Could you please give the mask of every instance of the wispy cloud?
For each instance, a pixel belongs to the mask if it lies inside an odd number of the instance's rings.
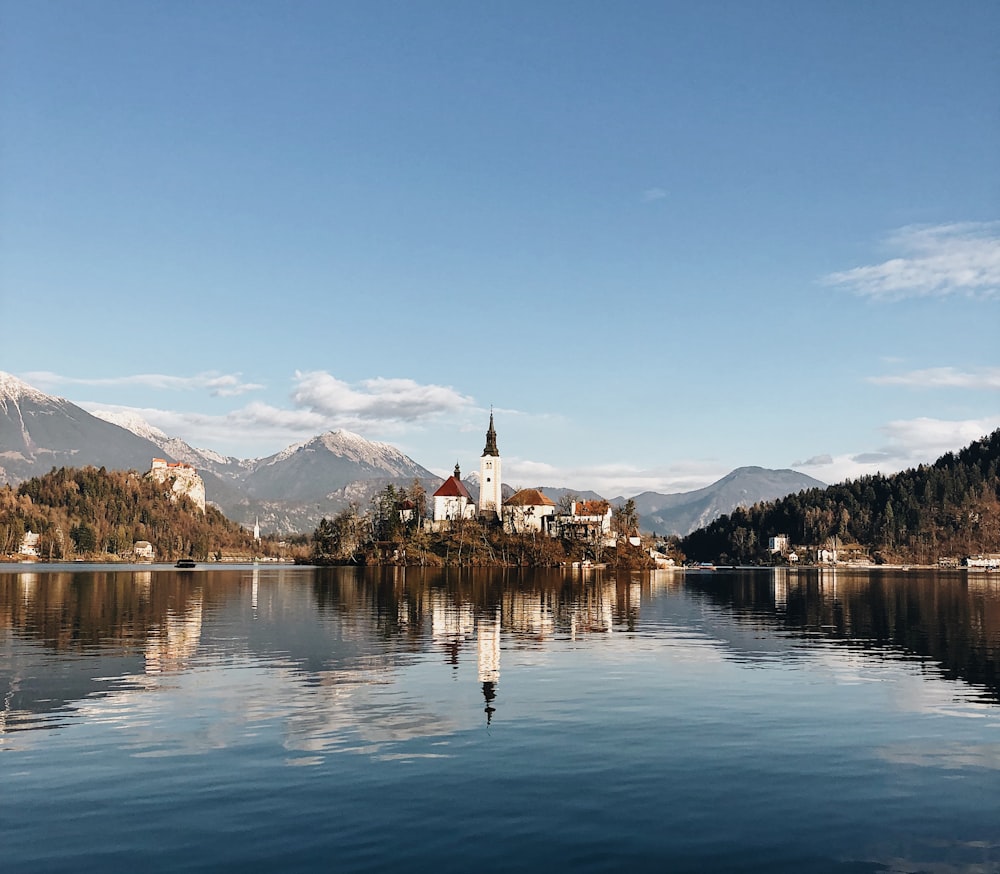
[[[652,202],[664,199],[668,196],[668,192],[664,189],[659,187],[651,187],[646,189],[642,192],[641,199],[644,203]]]
[[[947,420],[925,417],[907,420],[897,420],[888,423],[881,428],[890,440],[886,451],[901,459],[916,459],[915,463],[935,459],[946,452],[956,450],[990,433],[1000,426],[1000,415],[972,420]]]
[[[879,429],[885,438],[881,445],[865,451],[838,455],[818,455],[805,461],[792,463],[791,467],[803,469],[811,475],[830,483],[877,473],[889,474],[934,461],[946,452],[958,450],[1000,427],[1000,415],[980,419],[962,420],[945,420],[926,417],[888,422]]]
[[[456,412],[472,405],[473,399],[461,394],[451,387],[432,384],[422,384],[410,379],[371,378],[352,385],[324,371],[296,372],[295,379],[297,384],[292,394],[292,400],[295,405],[323,416],[343,427],[365,423],[416,422],[444,413]]]
[[[823,279],[824,284],[849,288],[857,294],[878,300],[897,301],[906,298],[960,296],[979,299],[992,299],[1000,297],[1000,222],[986,222],[904,227],[889,237],[887,246],[899,254],[886,261],[830,274]]]
[[[632,496],[648,491],[663,493],[685,492],[701,488],[723,477],[729,470],[716,462],[686,461],[655,468],[643,468],[625,463],[565,467],[527,459],[513,457],[504,459],[504,480],[515,487],[547,486],[577,490],[592,490],[609,498],[620,496]]]
[[[372,378],[352,385],[321,371],[295,373],[290,407],[280,407],[257,400],[225,413],[208,413],[149,407],[140,408],[81,401],[80,405],[91,411],[105,410],[136,415],[168,435],[177,436],[194,446],[255,455],[267,454],[327,431],[341,429],[358,431],[370,439],[381,439],[410,432],[441,414],[462,414],[472,408],[472,400],[449,387],[420,383],[407,379]],[[80,380],[77,384],[102,385],[106,382]]]
[[[306,410],[282,409],[256,401],[239,409],[220,414],[215,414],[150,407],[136,407],[81,401],[79,406],[106,419],[109,413],[139,418],[170,437],[178,437],[195,447],[231,454],[253,456],[272,453],[290,444],[312,437],[329,429],[328,420],[320,415]]]
[[[953,367],[937,367],[915,370],[904,373],[867,378],[869,382],[881,385],[899,385],[922,388],[1000,389],[1000,367],[978,368],[973,370],[963,371]]]
[[[25,381],[49,390],[61,385],[72,385],[98,387],[142,387],[159,390],[184,391],[207,389],[212,396],[231,397],[262,389],[264,385],[242,381],[241,374],[222,374],[212,371],[186,377],[163,374],[138,374],[101,378],[70,377],[46,371],[39,371],[24,374]]]

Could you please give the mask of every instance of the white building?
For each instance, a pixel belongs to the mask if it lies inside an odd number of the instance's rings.
[[[38,557],[38,547],[40,538],[39,534],[29,530],[24,534],[19,547],[19,554]]]
[[[556,509],[554,502],[537,489],[521,489],[502,503],[502,517],[505,530],[510,533],[540,532],[548,530],[548,521],[555,515]]]
[[[607,545],[614,545],[615,539],[611,533],[611,528],[613,511],[609,502],[604,500],[592,500],[572,502],[570,514],[557,514],[549,524],[549,531],[554,536],[583,540],[592,542],[599,538]]]
[[[785,554],[789,548],[789,539],[787,535],[779,534],[769,538],[768,545],[768,549],[772,554],[779,553]]]
[[[180,462],[168,462],[164,459],[153,457],[150,471],[146,475],[163,484],[170,479],[171,483],[172,496],[174,500],[181,495],[187,495],[204,514],[206,506],[206,492],[204,482],[193,466]]]
[[[453,475],[446,480],[433,495],[433,519],[436,528],[445,527],[443,523],[449,523],[455,520],[474,518],[476,513],[476,505],[465,486],[461,481],[460,466],[456,463]]]

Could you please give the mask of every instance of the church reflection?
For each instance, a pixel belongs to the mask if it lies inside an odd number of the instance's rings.
[[[443,653],[445,663],[458,672],[465,651],[475,645],[478,684],[482,692],[488,726],[497,712],[502,644],[505,638],[512,647],[542,647],[555,638],[579,640],[589,636],[634,630],[644,595],[651,598],[651,579],[592,576],[582,583],[559,575],[547,576],[542,584],[538,580],[484,584],[473,574],[450,577],[412,574],[408,587],[395,576],[395,589],[400,598],[396,611],[402,633],[423,614],[430,613],[431,636],[435,647]],[[662,588],[670,585],[663,579],[657,581]]]
[[[495,711],[493,703],[496,697],[496,687],[499,680],[501,647],[500,638],[500,612],[498,608],[493,618],[481,618],[478,623],[477,634],[478,679],[481,684],[486,705],[484,709],[489,724]]]

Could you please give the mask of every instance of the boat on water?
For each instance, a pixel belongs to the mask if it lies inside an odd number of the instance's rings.
[[[194,559],[190,558],[182,558],[177,561],[174,568],[181,569],[193,569],[196,567],[196,563]]]

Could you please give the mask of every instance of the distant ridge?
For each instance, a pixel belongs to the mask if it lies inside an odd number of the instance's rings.
[[[826,487],[824,482],[790,469],[775,470],[754,466],[744,466],[736,469],[707,487],[689,492],[669,494],[646,492],[634,497],[640,520],[640,529],[660,534],[683,536],[740,507],[749,507],[758,502],[773,500],[808,489]],[[613,503],[620,504],[625,498],[616,498]]]

